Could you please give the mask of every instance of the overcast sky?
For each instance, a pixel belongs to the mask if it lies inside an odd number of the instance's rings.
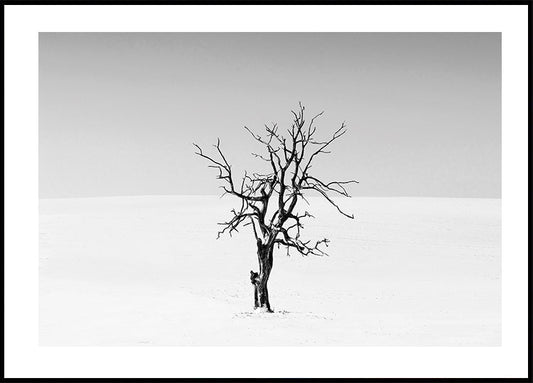
[[[356,178],[361,183],[350,189],[355,196],[501,197],[501,39],[498,33],[128,33],[40,33],[40,124],[40,198],[167,194],[218,194],[215,172],[194,154],[193,141],[207,148],[220,136],[223,149],[237,172],[263,165],[248,153],[259,150],[242,126],[260,130],[265,123],[277,122],[281,127],[289,126],[292,110],[301,100],[310,114],[326,111],[318,123],[318,136],[327,137],[346,120],[349,132],[332,147],[333,153],[316,161],[315,171],[326,179]]]

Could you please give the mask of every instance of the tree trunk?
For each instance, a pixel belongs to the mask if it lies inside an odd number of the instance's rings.
[[[270,305],[267,285],[273,263],[273,246],[268,244],[264,245],[258,241],[258,247],[257,251],[259,266],[259,274],[254,283],[254,305],[256,309],[259,308],[263,309],[268,312],[273,312]]]

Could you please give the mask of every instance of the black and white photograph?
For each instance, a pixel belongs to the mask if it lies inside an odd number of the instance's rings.
[[[500,346],[501,334],[501,35],[497,33],[41,33],[39,37],[39,215],[39,340],[41,345],[86,346]]]
[[[5,6],[4,322],[5,378],[174,379],[336,379],[525,378],[529,375],[528,256],[528,1],[500,2],[365,4],[190,4],[186,2],[85,4],[64,2]]]

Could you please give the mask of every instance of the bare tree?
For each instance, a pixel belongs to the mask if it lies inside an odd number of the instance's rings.
[[[217,239],[223,234],[237,232],[239,227],[251,225],[256,239],[259,268],[258,274],[252,271],[250,276],[254,289],[255,308],[263,308],[271,313],[267,284],[273,265],[273,252],[275,247],[285,246],[288,254],[291,248],[303,255],[327,255],[324,248],[328,246],[329,240],[325,238],[314,241],[301,239],[302,220],[313,217],[309,212],[297,212],[296,207],[299,201],[303,200],[309,204],[304,195],[313,190],[324,198],[341,214],[353,220],[354,216],[343,211],[331,196],[336,194],[350,198],[345,186],[358,182],[354,180],[338,181],[324,181],[311,174],[312,163],[319,155],[329,153],[329,146],[347,132],[345,122],[327,140],[315,140],[316,129],[315,122],[324,112],[315,115],[307,124],[304,116],[305,108],[299,103],[299,110],[292,111],[293,119],[292,124],[285,134],[280,133],[277,124],[265,125],[266,131],[264,135],[260,135],[245,127],[251,136],[265,149],[265,153],[252,153],[252,155],[266,162],[269,170],[264,173],[245,173],[240,181],[236,181],[231,167],[221,149],[219,138],[215,144],[216,152],[214,156],[206,155],[198,145],[196,154],[208,160],[210,168],[218,170],[217,178],[223,181],[223,195],[230,194],[240,199],[240,208],[231,210],[232,216],[228,221],[219,223],[223,228],[218,232]]]

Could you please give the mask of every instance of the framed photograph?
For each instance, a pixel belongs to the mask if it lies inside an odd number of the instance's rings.
[[[65,4],[5,6],[5,306],[5,378],[209,378],[374,379],[429,378],[528,378],[528,3],[373,4],[202,4]]]

